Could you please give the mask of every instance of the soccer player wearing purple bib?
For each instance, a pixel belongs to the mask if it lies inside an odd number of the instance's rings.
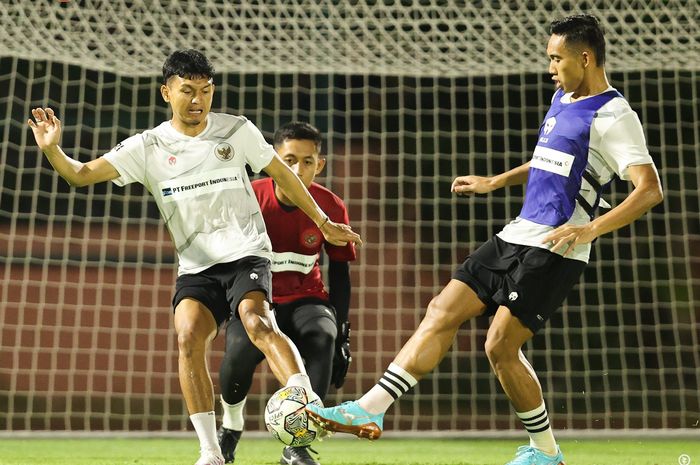
[[[520,447],[510,465],[564,465],[564,457],[554,439],[538,378],[520,348],[538,332],[577,282],[589,258],[591,242],[601,235],[629,224],[662,200],[663,196],[657,172],[647,149],[640,121],[625,99],[609,84],[605,71],[605,42],[602,30],[596,17],[583,13],[552,22],[547,50],[550,59],[549,72],[557,87],[550,109],[541,125],[537,144],[528,163],[497,176],[483,177],[471,175],[456,177],[451,190],[458,195],[484,194],[505,186],[527,183],[525,199],[520,215],[495,236],[476,250],[459,266],[448,284],[430,303],[425,317],[376,385],[359,400],[324,409],[307,406],[310,415],[328,430],[345,432],[372,439],[381,436],[384,413],[390,405],[436,367],[452,344],[458,328],[466,321],[481,315],[493,316],[487,335],[485,351],[493,369],[530,438],[529,445]],[[594,211],[602,203],[601,188],[616,176],[632,182],[634,188],[625,200],[594,220]]]

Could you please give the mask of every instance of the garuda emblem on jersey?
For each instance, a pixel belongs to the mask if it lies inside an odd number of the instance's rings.
[[[319,243],[320,239],[319,235],[316,230],[312,229],[307,229],[302,233],[302,237],[303,245],[307,247],[313,247]]]
[[[222,142],[217,145],[215,149],[215,155],[222,161],[228,161],[234,158],[234,151],[232,146],[226,142]]]

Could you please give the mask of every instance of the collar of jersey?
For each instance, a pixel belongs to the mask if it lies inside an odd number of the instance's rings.
[[[189,136],[178,131],[173,127],[171,120],[167,120],[165,123],[165,128],[168,135],[177,139],[184,140],[188,140],[199,139],[206,135],[210,129],[213,123],[212,113],[210,112],[207,116],[207,123],[204,130],[196,136]]]
[[[570,93],[566,93],[560,98],[560,102],[564,104],[571,104],[571,96],[573,92],[568,92]],[[598,94],[590,95],[584,98],[585,99],[580,99],[575,102],[572,103],[574,103],[599,95],[612,90],[616,90],[613,86],[609,86],[608,88]]]

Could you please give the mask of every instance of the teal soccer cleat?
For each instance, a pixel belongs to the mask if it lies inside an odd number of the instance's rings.
[[[565,465],[563,455],[557,446],[557,454],[554,456],[550,456],[538,449],[531,446],[522,446],[517,449],[516,458],[506,464],[507,465]]]
[[[376,414],[371,414],[360,407],[357,401],[345,402],[335,407],[321,408],[312,404],[307,404],[306,411],[309,417],[323,429],[330,432],[338,432],[352,434],[360,438],[364,438],[372,440],[377,439],[381,436],[383,424],[384,413]]]

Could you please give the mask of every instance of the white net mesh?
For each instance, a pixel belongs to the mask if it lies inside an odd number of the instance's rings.
[[[25,122],[34,106],[53,106],[65,125],[62,147],[86,162],[133,133],[155,126],[169,116],[158,92],[160,66],[168,52],[179,47],[202,47],[217,67],[215,109],[248,116],[268,136],[281,124],[294,119],[308,120],[324,131],[329,163],[322,181],[346,200],[352,222],[367,242],[352,269],[353,290],[352,319],[355,360],[343,391],[329,395],[328,403],[351,398],[371,387],[416,326],[428,301],[448,280],[456,264],[519,212],[523,190],[513,189],[470,200],[452,198],[448,185],[458,173],[492,174],[518,165],[528,158],[552,91],[543,59],[549,20],[568,13],[566,3],[430,2],[296,2],[296,6],[200,2],[88,2],[3,2],[0,35],[0,258],[0,412],[0,430],[180,430],[188,425],[177,379],[177,354],[170,307],[175,272],[173,251],[154,204],[141,187],[118,188],[110,184],[70,190],[37,152]],[[583,282],[526,351],[541,376],[555,427],[571,429],[694,428],[700,416],[700,197],[700,118],[698,106],[698,6],[696,2],[619,2],[586,2],[608,25],[610,79],[639,113],[666,192],[665,203],[627,229],[599,239]],[[409,430],[460,430],[521,429],[482,352],[487,321],[467,323],[440,367],[392,409],[386,428]],[[261,407],[277,385],[264,366],[248,401],[248,429],[262,429]],[[618,204],[629,189],[623,182],[612,185],[611,200]],[[218,337],[210,366],[217,371],[222,341]]]
[[[455,76],[501,74],[530,71],[546,59],[541,42],[552,19],[573,13],[571,2],[529,1],[467,1],[433,0],[411,1],[385,0],[328,1],[298,0],[294,2],[272,1],[231,2],[223,0],[187,1],[162,0],[150,1],[68,1],[44,0],[30,1],[6,0],[2,6],[0,37],[6,55],[59,61],[130,75],[153,75],[171,50],[196,46],[216,58],[218,69],[223,72],[284,72],[353,73]],[[698,50],[700,35],[698,24],[698,2],[694,0],[653,1],[618,0],[576,3],[575,10],[583,9],[598,16],[605,26],[608,36],[612,69],[657,69],[660,65],[696,70],[700,65],[688,50]]]

